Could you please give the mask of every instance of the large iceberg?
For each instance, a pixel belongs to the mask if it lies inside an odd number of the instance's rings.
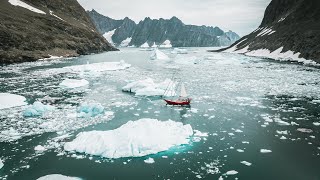
[[[151,60],[166,60],[170,59],[168,56],[157,48],[155,48],[150,57]]]
[[[0,93],[0,109],[5,109],[14,107],[27,105],[26,100],[26,98],[22,96],[13,94],[5,93]]]
[[[135,121],[129,121],[118,129],[106,131],[97,131],[83,132],[77,135],[76,139],[71,142],[66,143],[63,148],[67,151],[71,151],[109,158],[134,157],[140,157],[158,153],[164,151],[168,150],[172,147],[187,144],[189,144],[190,138],[193,134],[193,128],[189,125],[183,125],[183,123],[170,120],[166,121],[161,121],[154,119],[142,119]]]
[[[26,117],[32,117],[41,116],[45,113],[51,111],[52,111],[56,108],[53,106],[49,105],[45,105],[40,102],[35,102],[34,104],[30,106],[23,112],[23,116]]]
[[[89,63],[82,65],[78,65],[74,66],[64,67],[65,70],[69,70],[73,72],[79,72],[77,73],[87,72],[91,72],[96,73],[100,72],[109,71],[123,70],[128,68],[132,66],[124,61],[122,60],[119,62],[109,62],[97,63],[89,64]]]
[[[52,175],[47,175],[39,178],[36,180],[81,180],[81,178],[75,177],[71,177],[58,174],[50,174]]]
[[[153,81],[153,80],[154,79],[148,78],[144,80],[135,81],[128,84],[122,88],[123,91],[128,92],[135,93],[135,95],[140,96],[175,96],[175,82],[169,79],[167,79],[164,81],[158,84]]]
[[[89,85],[89,82],[87,80],[83,79],[79,80],[75,79],[66,79],[62,81],[59,86],[65,88],[76,88],[83,87]]]
[[[81,104],[77,111],[79,113],[78,116],[79,117],[94,117],[98,115],[103,114],[105,109],[104,108],[101,104],[97,103],[84,103],[82,104]]]

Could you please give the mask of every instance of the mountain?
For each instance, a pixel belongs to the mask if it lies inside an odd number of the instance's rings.
[[[228,46],[240,38],[237,34],[231,31],[227,32],[222,31],[220,28],[216,27],[185,25],[181,20],[176,17],[172,17],[171,19],[152,19],[148,17],[141,21],[137,24],[128,18],[121,20],[115,20],[100,14],[94,10],[90,11],[87,11],[99,32],[105,36],[105,38],[110,40],[117,46],[132,46],[139,47],[141,46],[146,47],[156,45],[179,47],[197,47],[220,46]]]
[[[0,63],[6,63],[32,61],[53,56],[75,56],[106,51],[115,50],[96,30],[90,18],[85,11],[76,0],[70,0],[66,1],[62,0],[1,0],[0,5]]]
[[[320,63],[320,0],[273,0],[268,6],[261,24],[258,29],[246,36],[245,36],[235,43],[226,49],[222,49],[222,51],[243,53],[252,56],[259,56],[276,59],[299,61],[307,63],[314,62]]]

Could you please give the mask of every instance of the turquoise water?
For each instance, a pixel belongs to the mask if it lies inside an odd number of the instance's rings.
[[[0,157],[5,165],[0,171],[0,179],[35,179],[48,174],[60,174],[88,179],[199,179],[217,179],[221,177],[225,179],[320,179],[320,161],[319,126],[315,126],[320,120],[320,70],[315,67],[308,67],[294,63],[247,57],[242,55],[219,53],[208,53],[205,48],[188,48],[188,54],[182,55],[171,54],[169,50],[163,50],[173,60],[168,62],[163,60],[149,61],[150,52],[137,49],[123,49],[119,52],[112,52],[69,59],[10,65],[1,67],[0,76],[0,91],[25,96],[30,104],[36,101],[48,102],[58,109],[42,118],[25,118],[21,115],[25,107],[0,110]],[[152,118],[164,121],[169,119],[191,125],[193,129],[209,133],[208,137],[201,138],[201,142],[195,142],[147,157],[110,159],[81,154],[70,153],[63,151],[63,144],[74,139],[79,132],[95,130],[113,130],[131,120],[138,120],[142,118]],[[191,108],[185,108],[165,106],[163,100],[156,98],[136,97],[120,90],[127,83],[149,77],[158,83],[172,77],[172,73],[176,73],[175,78],[184,81],[188,92],[193,99]],[[61,71],[62,67],[89,63],[114,62],[122,60],[132,65],[129,69],[85,75],[70,71]],[[112,117],[76,118],[76,107],[83,102],[92,102],[101,103],[107,111],[115,112]],[[90,82],[89,87],[71,90],[66,90],[59,87],[59,83],[66,78],[84,78]],[[42,153],[36,153],[33,148],[38,145],[43,145],[48,149]],[[151,156],[156,162],[150,165],[143,161]],[[17,134],[2,133],[11,128],[15,129]],[[238,171],[236,175],[224,175],[231,170]],[[271,153],[260,153],[261,149],[271,150]],[[243,165],[242,161],[251,162],[251,166]],[[67,134],[66,138],[60,139],[56,137]]]

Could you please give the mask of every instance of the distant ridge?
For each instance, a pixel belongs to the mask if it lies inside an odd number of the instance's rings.
[[[228,46],[241,38],[237,34],[231,31],[227,32],[222,31],[219,27],[198,26],[192,25],[185,25],[181,20],[176,17],[172,17],[171,19],[152,19],[148,17],[141,21],[137,24],[127,17],[121,20],[115,20],[101,14],[94,10],[87,11],[93,22],[100,33],[105,35],[106,39],[111,39],[115,46],[133,46],[137,47],[144,46],[144,47],[151,46],[157,46],[161,45],[165,46],[182,47],[211,47]]]

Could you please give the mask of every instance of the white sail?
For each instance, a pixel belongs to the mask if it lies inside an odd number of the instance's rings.
[[[184,85],[182,82],[181,87],[180,97],[187,97],[188,96]]]

